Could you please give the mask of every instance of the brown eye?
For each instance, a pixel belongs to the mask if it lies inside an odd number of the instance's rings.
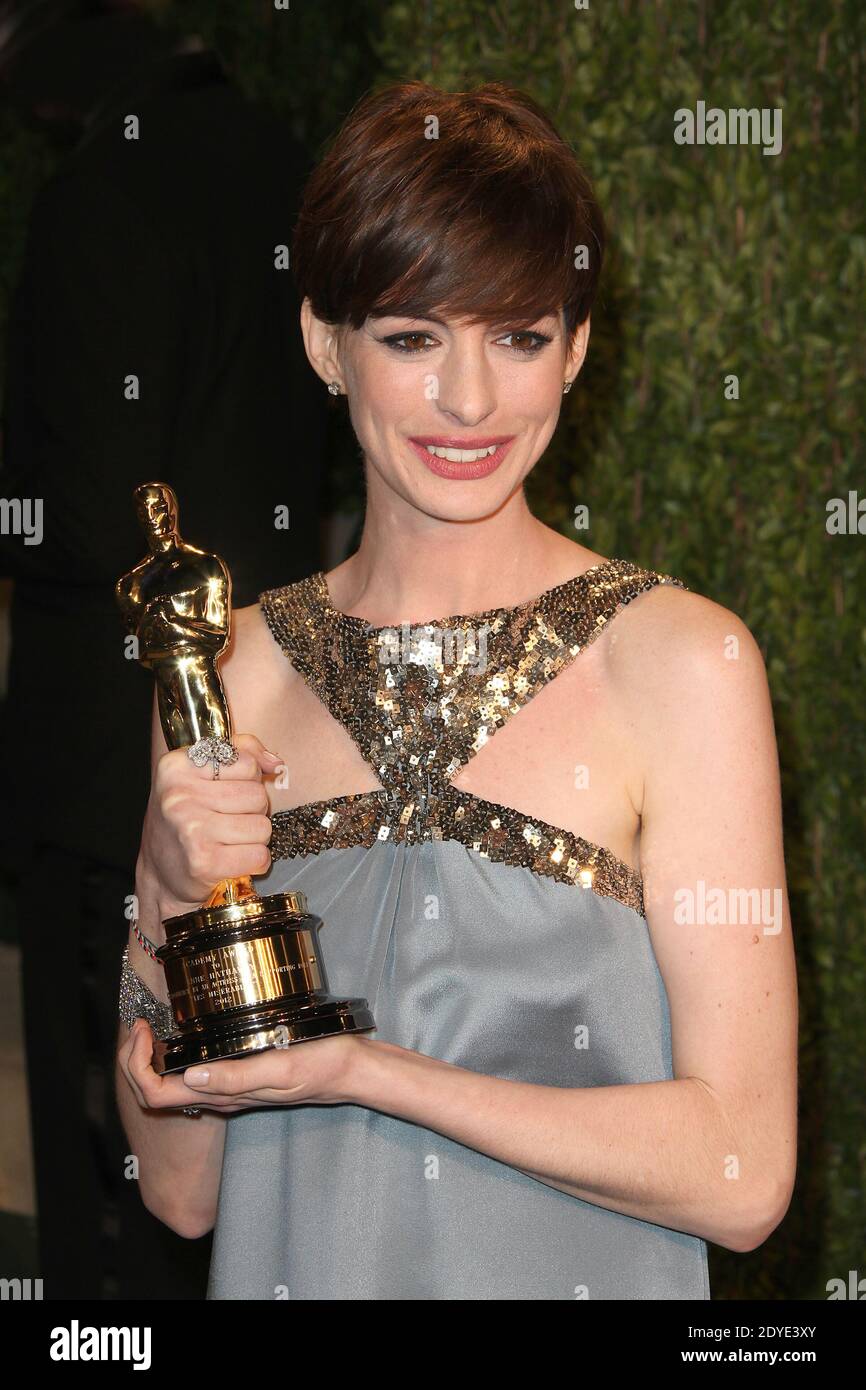
[[[382,340],[386,345],[409,355],[416,354],[428,346],[426,340],[430,335],[420,331],[412,333],[388,336]],[[404,344],[414,342],[417,346],[404,346]]]
[[[534,356],[552,341],[550,337],[537,331],[523,330],[512,330],[505,338],[523,340],[522,342],[510,342],[506,344],[515,354],[525,357]]]

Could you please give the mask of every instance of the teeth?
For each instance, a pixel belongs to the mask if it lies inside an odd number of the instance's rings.
[[[499,446],[492,445],[482,449],[470,450],[464,450],[449,448],[442,448],[428,444],[424,446],[427,451],[438,458],[456,462],[472,462],[488,457],[494,453]]]

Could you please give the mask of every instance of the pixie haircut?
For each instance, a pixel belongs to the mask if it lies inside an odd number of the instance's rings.
[[[542,108],[524,92],[494,81],[467,92],[447,93],[417,80],[367,94],[352,110],[307,182],[295,230],[292,259],[297,288],[319,319],[331,325],[360,328],[369,316],[453,317],[504,328],[525,329],[545,314],[563,312],[567,337],[586,319],[596,296],[604,249],[605,226],[587,174]]]

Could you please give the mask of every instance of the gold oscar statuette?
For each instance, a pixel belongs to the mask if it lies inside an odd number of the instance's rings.
[[[167,941],[156,953],[163,965],[177,1032],[154,1044],[153,1069],[161,1075],[214,1059],[232,1058],[330,1035],[367,1031],[376,1027],[366,998],[343,999],[330,995],[318,937],[322,919],[310,913],[304,893],[290,890],[261,898],[248,876],[220,881],[199,909],[163,921]],[[185,542],[179,534],[177,497],[169,485],[156,482],[139,485],[134,492],[137,514],[148,542],[149,556],[117,582],[116,595],[127,631],[137,637],[139,661],[155,673],[160,723],[168,749],[200,745],[197,766],[212,762],[215,777],[221,764],[234,761],[230,715],[217,663],[230,638],[231,578],[222,558]]]

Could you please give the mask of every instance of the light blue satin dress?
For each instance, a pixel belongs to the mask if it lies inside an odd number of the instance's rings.
[[[640,876],[603,847],[516,811],[450,788],[455,770],[589,643],[626,603],[658,584],[680,581],[613,559],[518,607],[437,620],[440,627],[468,632],[488,624],[486,660],[473,662],[469,640],[457,662],[431,654],[431,623],[416,632],[417,649],[376,660],[391,632],[334,610],[322,573],[260,596],[272,633],[296,668],[355,738],[385,788],[275,813],[271,870],[255,883],[261,894],[300,888],[324,923],[319,936],[332,994],[367,997],[377,1022],[375,1037],[486,1075],[573,1089],[673,1079],[668,1001],[644,917]],[[306,1104],[243,1112],[228,1118],[208,1299],[487,1300],[709,1299],[705,1241],[577,1198],[434,1131],[363,1106]]]

